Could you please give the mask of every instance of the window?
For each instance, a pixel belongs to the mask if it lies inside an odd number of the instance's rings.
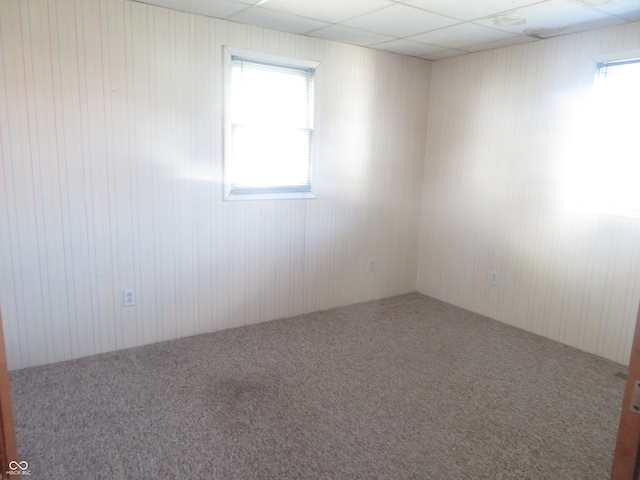
[[[628,60],[611,61],[598,63],[596,75],[587,113],[586,126],[581,135],[581,146],[572,171],[572,202],[575,209],[595,213],[640,218],[640,189],[637,182],[640,177],[640,156],[637,144],[637,138],[640,128],[640,58]]]
[[[314,62],[277,56],[225,47],[225,123],[224,168],[225,200],[314,198],[311,182],[312,148],[314,128],[314,77],[318,62]]]

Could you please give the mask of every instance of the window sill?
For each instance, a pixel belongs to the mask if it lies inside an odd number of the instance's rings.
[[[275,193],[254,193],[246,194],[248,193],[238,194],[230,193],[223,199],[226,201],[239,201],[262,200],[281,200],[304,199],[314,199],[318,197],[311,192],[277,192]]]

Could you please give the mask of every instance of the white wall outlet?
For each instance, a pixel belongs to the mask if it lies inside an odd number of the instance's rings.
[[[374,259],[370,259],[368,265],[368,270],[371,271],[375,271],[376,269],[376,260]]]
[[[135,290],[133,289],[123,289],[122,292],[122,303],[123,307],[134,306],[135,306]]]
[[[498,284],[499,276],[497,271],[495,270],[491,270],[489,275],[490,285],[497,286]]]

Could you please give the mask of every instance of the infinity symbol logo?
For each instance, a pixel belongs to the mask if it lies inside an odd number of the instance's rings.
[[[20,462],[15,461],[11,461],[8,466],[12,470],[27,470],[28,468],[28,462],[24,461]]]

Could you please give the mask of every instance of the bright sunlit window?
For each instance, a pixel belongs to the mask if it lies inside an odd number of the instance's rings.
[[[571,202],[574,209],[595,213],[640,218],[640,150],[638,146],[638,137],[640,133],[640,59],[599,63],[587,114],[588,119],[580,140],[581,146],[571,180],[572,185]]]
[[[314,198],[311,182],[312,148],[314,125],[314,79],[317,62],[280,57],[226,47],[225,138],[225,200],[306,198]]]

